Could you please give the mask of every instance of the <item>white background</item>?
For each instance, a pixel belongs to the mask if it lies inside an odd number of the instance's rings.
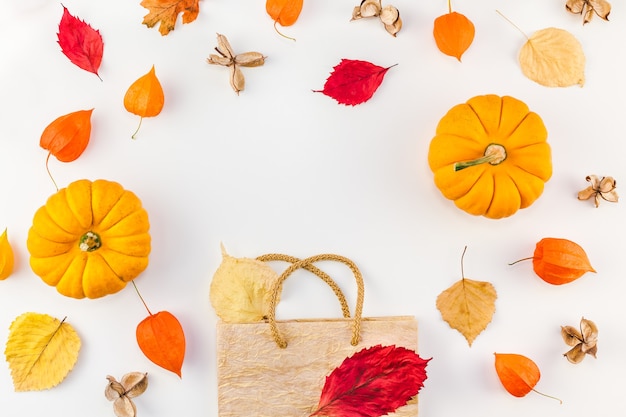
[[[476,38],[460,62],[439,52],[432,37],[432,21],[448,11],[446,1],[393,0],[405,23],[395,39],[375,20],[349,21],[356,0],[306,0],[298,23],[282,30],[297,42],[277,36],[262,0],[201,0],[199,18],[164,36],[140,23],[147,12],[137,1],[64,0],[69,11],[101,31],[105,45],[100,77],[78,69],[60,51],[56,35],[63,10],[59,2],[39,0],[6,1],[0,31],[0,196],[0,229],[6,227],[16,255],[16,272],[0,285],[0,332],[4,344],[12,319],[27,311],[66,317],[84,342],[75,368],[59,386],[44,392],[14,393],[8,365],[0,366],[0,408],[3,416],[113,416],[112,406],[103,396],[107,374],[118,378],[130,371],[149,372],[150,387],[136,402],[140,416],[216,416],[215,315],[207,297],[211,278],[220,263],[220,241],[237,258],[276,252],[302,257],[329,252],[348,256],[360,267],[366,283],[365,316],[415,315],[419,323],[419,354],[432,359],[419,404],[421,416],[565,416],[612,415],[623,403],[625,358],[624,203],[605,203],[599,208],[575,198],[589,174],[615,176],[619,185],[626,179],[624,110],[626,17],[617,0],[609,23],[596,18],[583,28],[581,16],[566,13],[563,0],[453,1],[453,8],[475,22]],[[46,152],[38,146],[41,132],[54,118],[77,110],[94,108],[91,142],[79,160],[65,164],[51,158],[50,169],[60,187],[82,178],[116,180],[139,196],[150,215],[153,246],[148,269],[135,281],[152,311],[167,310],[178,316],[186,332],[187,350],[181,378],[148,362],[135,344],[135,327],[147,314],[132,287],[96,301],[64,298],[30,271],[25,241],[34,213],[56,189],[45,171]],[[437,123],[449,108],[478,94],[511,95],[527,103],[546,123],[553,152],[554,173],[539,201],[502,221],[474,217],[459,210],[435,188],[426,155]],[[567,29],[581,41],[587,57],[586,86],[557,89],[540,86],[522,75],[516,56],[526,38],[495,11],[499,9],[527,34],[551,26]],[[471,346],[442,320],[434,304],[438,294],[461,278],[460,256],[466,244],[465,277],[492,282],[499,292],[493,321]],[[571,239],[585,248],[596,271],[564,287],[547,285],[534,274],[530,262],[509,266],[509,262],[532,255],[536,241],[548,236]],[[342,58],[365,60],[384,67],[394,65],[371,101],[348,108],[313,90],[319,89]],[[278,318],[339,317],[338,303],[320,281],[303,273],[287,281]],[[494,352],[520,353],[533,359],[543,372],[536,389],[563,399],[563,404],[532,393],[522,399],[510,396],[501,386],[494,371]],[[145,119],[136,140],[130,138],[139,118],[125,111],[122,102],[127,87],[153,65],[165,91],[165,107],[158,117]],[[205,63],[216,44],[216,32],[227,36],[236,52],[259,51],[268,57],[265,66],[243,69],[248,84],[239,97],[228,86],[228,69]],[[562,355],[568,348],[560,338],[560,325],[577,325],[583,315],[599,326],[599,355],[572,366]],[[320,265],[336,277],[353,303],[355,291],[348,270]]]

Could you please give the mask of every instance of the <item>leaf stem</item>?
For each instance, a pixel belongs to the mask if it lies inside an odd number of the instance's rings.
[[[292,40],[295,42],[296,40],[295,38],[291,37],[288,36],[279,31],[277,27],[277,20],[275,20],[274,23],[274,28],[277,33],[281,36],[287,39]]]
[[[141,295],[134,281],[135,280],[131,281],[131,282],[136,292],[144,306],[148,312],[151,317],[153,315],[147,305],[145,301]]]
[[[448,0],[448,5],[449,13],[452,13],[451,2],[451,0]]]
[[[463,281],[465,279],[464,270],[464,257],[467,249],[467,245],[465,245],[465,246],[462,253],[461,260],[461,269],[462,277]]]
[[[529,38],[517,25],[498,10],[496,10],[497,13],[514,27],[528,40],[530,40]]]
[[[139,125],[138,126],[136,130],[132,135],[131,137],[132,139],[136,139],[136,137],[135,137],[138,132],[140,128],[142,123],[143,117],[140,117]]]
[[[534,259],[534,257],[525,257],[527,258],[523,258],[508,264],[510,266],[518,263],[523,261],[530,260]]]
[[[49,160],[51,153],[50,151],[47,156],[45,166],[46,164],[46,170],[49,176],[55,187],[57,192],[59,191],[59,188],[51,173],[49,169]]]
[[[562,406],[563,403],[564,402],[560,399],[556,397],[549,395],[546,394],[536,390],[534,388],[531,390],[538,394],[543,396],[549,398],[559,401],[559,402]]]

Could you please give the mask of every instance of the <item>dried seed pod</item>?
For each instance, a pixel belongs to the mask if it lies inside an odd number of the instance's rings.
[[[565,343],[573,348],[564,354],[564,355],[570,362],[576,364],[582,361],[587,354],[596,357],[597,349],[598,329],[594,322],[583,317],[580,322],[580,330],[572,326],[561,326],[561,335]]]
[[[380,19],[388,33],[389,33],[395,37],[402,27],[402,22],[399,16],[399,12],[397,8],[390,5],[382,7],[381,0],[363,0],[360,6],[354,7],[351,20],[357,20],[362,18],[377,17]]]
[[[229,81],[232,88],[237,94],[244,89],[245,83],[245,79],[240,67],[254,67],[263,65],[265,60],[265,56],[258,52],[246,52],[241,54],[235,55],[231,46],[227,39],[224,35],[217,34],[217,38],[218,46],[214,49],[221,55],[210,54],[207,60],[209,64],[225,66],[230,68],[230,76]]]
[[[389,34],[390,34],[395,37],[397,33],[401,30],[402,26],[402,21],[398,16],[398,19],[393,23],[395,24],[389,25],[385,24],[385,28]]]
[[[110,376],[106,377],[109,382],[105,390],[105,396],[109,401],[113,401],[113,406],[114,412],[117,417],[136,417],[136,407],[131,399],[140,395],[147,389],[148,382],[147,373],[133,372],[123,375],[121,382],[118,382],[114,377]]]
[[[619,197],[615,189],[616,187],[616,182],[614,178],[609,176],[601,178],[595,175],[590,175],[585,178],[591,185],[579,192],[577,196],[579,200],[586,200],[594,197],[595,207],[599,207],[600,201],[603,200],[611,202],[618,202]]]

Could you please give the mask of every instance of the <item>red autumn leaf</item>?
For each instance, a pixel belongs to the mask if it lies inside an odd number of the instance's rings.
[[[373,347],[364,349],[345,359],[342,364],[331,373],[326,379],[317,409],[311,416],[342,417],[377,417],[393,412],[398,408],[406,404],[423,386],[423,381],[427,378],[425,368],[429,360],[422,359],[414,351],[401,347],[377,345]]]
[[[94,29],[88,24],[70,14],[65,6],[63,6],[64,10],[62,18],[59,25],[58,42],[62,49],[62,51],[70,60],[74,64],[82,69],[95,74],[100,78],[98,71],[102,60],[103,52],[103,41],[99,31]]]
[[[366,61],[356,60],[342,59],[340,63],[334,67],[334,71],[327,79],[323,90],[314,90],[314,92],[320,92],[334,99],[341,104],[353,106],[367,101],[371,98],[382,82],[386,73],[391,67],[384,68]]]
[[[91,116],[93,109],[89,110],[82,110],[70,113],[59,117],[47,126],[42,133],[40,140],[40,146],[49,151],[49,155],[54,155],[60,162],[70,162],[75,160],[83,153],[89,142],[91,130]]]
[[[157,365],[176,374],[181,378],[181,370],[184,359],[186,345],[184,332],[182,326],[175,316],[166,311],[162,311],[155,314],[151,314],[138,324],[136,331],[136,337],[139,347],[147,358]]]

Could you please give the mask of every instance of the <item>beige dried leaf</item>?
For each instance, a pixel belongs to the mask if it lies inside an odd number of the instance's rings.
[[[132,372],[124,375],[119,383],[112,375],[106,377],[109,382],[105,390],[105,396],[109,401],[113,401],[113,406],[114,412],[117,417],[136,417],[136,407],[132,399],[142,394],[147,389],[148,383],[147,373],[136,372]]]
[[[278,280],[278,274],[266,263],[255,259],[247,258],[237,258],[230,256],[222,245],[222,262],[214,274],[210,287],[210,301],[218,317],[229,323],[256,322],[264,320],[269,313],[270,300],[271,296],[270,292],[273,284]]]
[[[475,339],[487,326],[490,322],[495,312],[495,301],[497,298],[497,293],[493,285],[488,282],[472,280],[464,277],[437,296],[436,305],[441,314],[443,319],[454,329],[460,332],[466,339],[470,347]]]
[[[583,86],[585,81],[584,75],[586,59],[580,42],[568,31],[556,28],[547,28],[536,31],[521,48],[518,58],[522,71],[526,77],[542,85],[550,87],[565,87],[575,85]]]
[[[572,363],[576,364],[581,362],[587,354],[596,357],[597,349],[598,329],[594,322],[583,317],[580,322],[580,329],[575,328],[572,326],[561,326],[561,335],[565,343],[569,346],[574,346],[563,355]]]
[[[571,13],[583,15],[583,25],[591,21],[594,14],[598,15],[601,19],[608,21],[608,17],[611,11],[611,4],[605,0],[567,0],[565,7]]]
[[[594,198],[595,206],[599,208],[600,201],[603,200],[610,202],[618,202],[619,197],[616,191],[616,182],[614,178],[609,176],[607,177],[599,177],[595,175],[590,175],[585,178],[591,185],[578,193],[578,200],[585,200],[592,198]]]

